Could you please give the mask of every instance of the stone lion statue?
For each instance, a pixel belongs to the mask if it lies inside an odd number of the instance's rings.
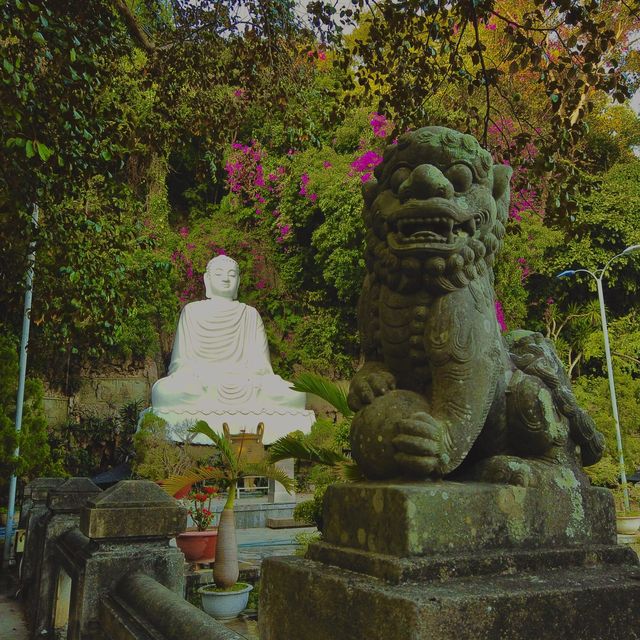
[[[468,476],[478,480],[535,485],[545,470],[592,465],[601,458],[605,440],[586,413],[578,407],[566,374],[550,342],[540,334],[517,330],[503,338],[496,319],[492,268],[503,241],[509,205],[511,167],[494,164],[491,157],[472,136],[441,127],[426,127],[406,134],[387,148],[373,180],[364,187],[364,218],[367,229],[366,276],[359,307],[359,326],[366,362],[350,383],[349,404],[356,411],[351,436],[352,454],[367,478]]]

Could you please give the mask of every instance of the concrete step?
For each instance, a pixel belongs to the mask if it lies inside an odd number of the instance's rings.
[[[272,529],[278,529],[301,528],[305,527],[314,526],[312,524],[302,520],[297,520],[292,517],[268,517],[266,523],[266,527]]]

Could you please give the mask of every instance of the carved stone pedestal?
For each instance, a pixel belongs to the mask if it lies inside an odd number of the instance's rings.
[[[540,489],[476,483],[363,483],[330,487],[326,499],[324,541],[312,545],[306,558],[270,558],[262,565],[260,627],[261,640],[537,640],[576,638],[583,640],[613,640],[634,637],[640,627],[640,611],[634,604],[640,597],[640,571],[637,558],[631,550],[616,545],[614,512],[610,495],[604,490],[582,487],[559,476]]]

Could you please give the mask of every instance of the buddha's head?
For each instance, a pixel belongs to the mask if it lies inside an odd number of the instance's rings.
[[[219,255],[209,261],[207,265],[204,277],[206,296],[209,299],[216,297],[221,297],[233,300],[237,299],[237,294],[239,283],[239,267],[237,262],[231,258],[225,255]]]

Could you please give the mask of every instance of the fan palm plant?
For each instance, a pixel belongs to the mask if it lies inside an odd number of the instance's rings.
[[[234,504],[238,481],[245,476],[263,476],[281,483],[289,493],[293,487],[293,480],[281,469],[270,462],[249,463],[243,459],[241,448],[237,453],[232,449],[230,442],[223,435],[216,433],[205,421],[198,421],[189,431],[195,434],[201,434],[209,438],[218,451],[219,462],[214,466],[209,466],[194,468],[183,474],[173,476],[159,483],[167,493],[174,496],[186,487],[197,483],[213,480],[226,487],[228,492],[219,523],[216,556],[213,572],[213,579],[218,588],[232,588],[238,580],[239,570],[234,511]]]
[[[351,457],[340,451],[327,447],[318,447],[294,435],[290,434],[277,440],[270,446],[268,460],[272,463],[291,458],[323,465],[330,468],[336,480],[349,481],[355,481],[363,479],[363,475]],[[354,413],[348,405],[346,393],[341,386],[319,375],[310,373],[303,373],[298,376],[294,382],[292,389],[301,392],[314,394],[333,406],[343,417],[338,424],[348,432]]]

